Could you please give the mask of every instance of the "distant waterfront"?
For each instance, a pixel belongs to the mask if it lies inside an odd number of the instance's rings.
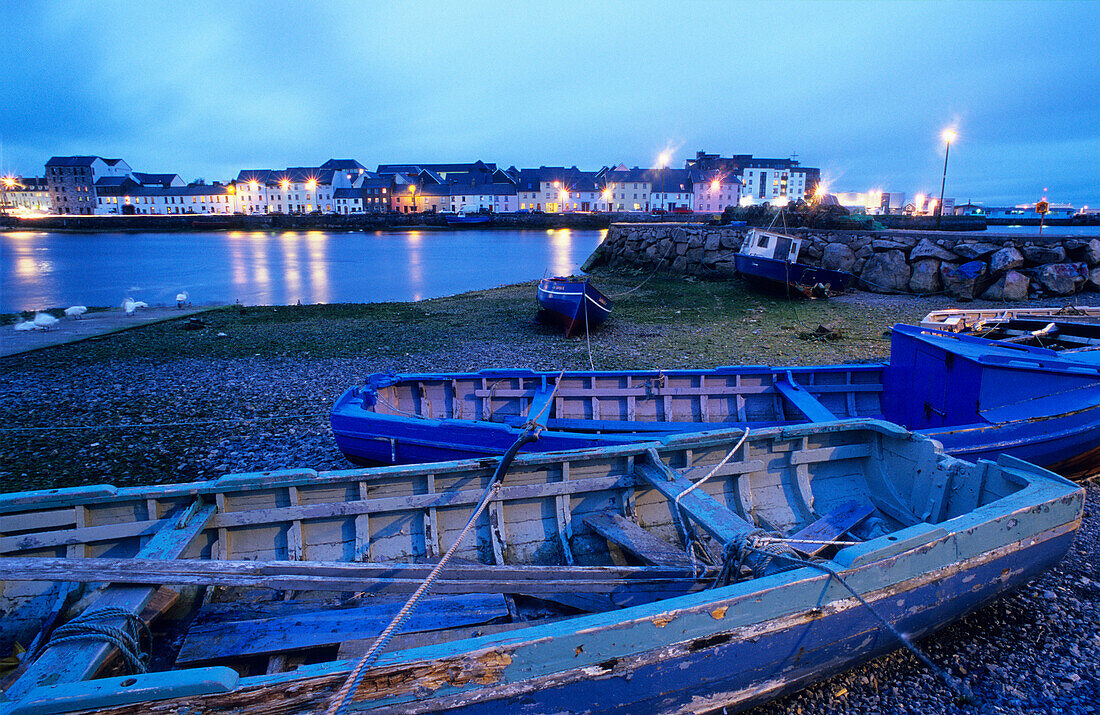
[[[174,305],[177,292],[186,291],[194,304],[242,303],[263,305],[420,300],[558,274],[572,274],[604,237],[605,230],[450,231],[408,230],[367,233],[321,231],[74,234],[34,231],[0,233],[0,313],[71,305],[118,306],[127,295],[151,304]]]

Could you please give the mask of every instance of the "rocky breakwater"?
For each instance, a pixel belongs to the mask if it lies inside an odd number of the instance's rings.
[[[882,293],[947,294],[960,300],[977,298],[1012,301],[1047,296],[1066,296],[1085,290],[1100,290],[1100,239],[1076,237],[1038,238],[990,234],[950,234],[928,231],[847,232],[798,229],[788,232],[804,240],[798,262],[856,274],[861,288]],[[605,240],[585,263],[585,270],[602,265],[654,267],[704,277],[736,276],[735,255],[743,242],[747,228],[663,223],[646,225],[612,224]]]

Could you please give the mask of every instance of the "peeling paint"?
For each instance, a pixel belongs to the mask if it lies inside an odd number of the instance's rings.
[[[714,609],[710,612],[712,617],[718,620],[724,619],[729,606],[722,606]]]
[[[673,621],[675,617],[671,615],[663,615],[651,619],[651,623],[660,628],[663,628]]]
[[[434,692],[446,685],[461,687],[467,685],[489,685],[499,682],[503,676],[504,669],[512,662],[512,655],[508,652],[495,650],[452,660],[423,663],[409,667],[380,670],[366,674],[355,693],[354,700],[363,701],[412,692]]]

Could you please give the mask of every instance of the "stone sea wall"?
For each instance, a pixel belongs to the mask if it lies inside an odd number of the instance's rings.
[[[1021,300],[1049,295],[1069,295],[1085,290],[1100,290],[1100,239],[1081,237],[1033,237],[990,234],[956,234],[927,231],[834,232],[811,229],[798,229],[788,232],[803,239],[799,263],[855,273],[862,289],[885,293],[948,294],[960,299]],[[748,229],[687,224],[662,223],[645,225],[613,223],[606,238],[585,264],[585,270],[600,265],[658,267],[681,273],[709,277],[736,276],[734,257]]]

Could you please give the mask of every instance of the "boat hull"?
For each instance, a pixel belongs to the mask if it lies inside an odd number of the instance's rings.
[[[446,646],[428,646],[401,658],[386,653],[367,674],[349,704],[355,712],[398,713],[450,712],[467,714],[573,712],[621,714],[707,712],[723,706],[736,713],[901,647],[895,636],[882,627],[877,617],[830,577],[811,568],[802,569],[612,613],[581,617],[564,624],[548,624],[517,632],[509,638],[487,636],[463,643],[461,653]],[[1048,479],[1044,497],[1037,499],[1034,486],[1012,495],[995,516],[964,515],[941,525],[919,524],[897,535],[902,545],[883,558],[855,556],[829,563],[894,627],[916,639],[934,632],[1023,584],[1057,563],[1070,548],[1083,509],[1083,492]],[[157,712],[195,715],[282,703],[290,711],[320,711],[345,680],[352,661],[303,666],[294,672],[243,679],[228,692],[164,699],[157,703]],[[105,713],[147,712],[149,701],[100,710]]]
[[[766,257],[737,253],[734,258],[737,271],[748,280],[758,285],[782,291],[789,289],[800,295],[811,296],[815,285],[823,285],[829,293],[839,293],[851,288],[855,280],[855,276],[849,273],[814,267]]]
[[[600,325],[611,315],[612,301],[587,281],[576,281],[561,279],[543,279],[539,284],[537,291],[540,319],[559,326],[565,331],[567,337],[586,326],[590,328]]]

